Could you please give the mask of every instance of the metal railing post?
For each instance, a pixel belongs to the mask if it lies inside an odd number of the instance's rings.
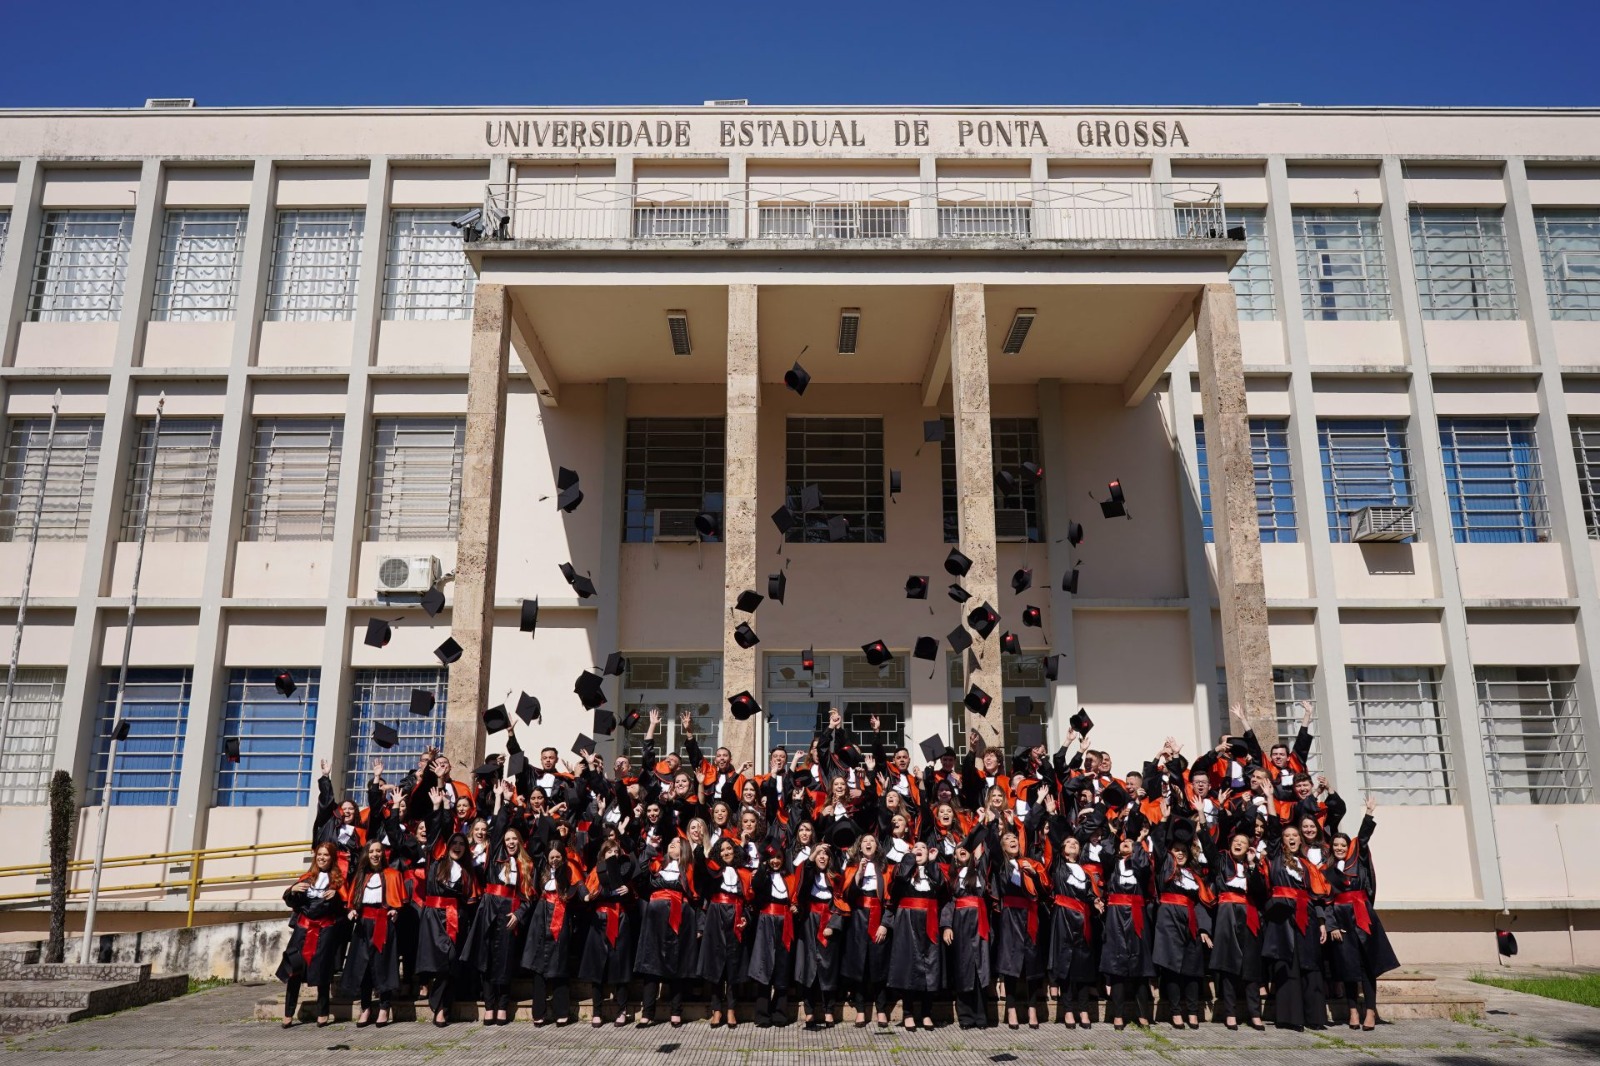
[[[186,928],[192,928],[197,896],[201,881],[201,868],[204,861],[204,853],[198,850],[190,853],[190,875],[188,889]]]

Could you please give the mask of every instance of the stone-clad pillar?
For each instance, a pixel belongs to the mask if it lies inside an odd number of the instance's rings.
[[[1218,581],[1224,657],[1230,703],[1240,711],[1244,721],[1230,720],[1231,729],[1253,728],[1264,747],[1276,741],[1276,720],[1261,547],[1236,300],[1232,286],[1224,282],[1204,285],[1197,303],[1196,340],[1218,565]]]
[[[757,495],[759,407],[760,391],[757,328],[758,287],[746,284],[729,285],[726,373],[725,469],[723,531],[725,574],[723,625],[723,671],[725,699],[746,690],[761,699],[757,649],[741,649],[733,639],[732,612],[740,592],[746,589],[766,590],[764,580],[758,585],[757,558],[758,499]],[[732,753],[735,766],[755,758],[758,716],[741,722],[733,719],[724,701],[722,742]]]
[[[967,686],[976,685],[993,697],[988,715],[965,711],[966,729],[977,729],[986,744],[999,748],[1003,707],[999,637],[1006,628],[1021,629],[1020,606],[1013,617],[1005,617],[998,591],[988,347],[984,286],[973,283],[955,284],[951,312],[951,367],[960,548],[972,561],[971,571],[960,581],[972,596],[964,610],[970,610],[988,601],[1003,618],[986,641],[973,634],[976,664],[968,657]]]
[[[450,667],[444,748],[456,767],[479,766],[485,750],[480,714],[488,705],[500,513],[499,486],[502,468],[511,319],[509,293],[505,285],[480,283],[476,287],[471,336],[468,397],[457,554],[453,590],[452,635],[463,649],[461,658]]]

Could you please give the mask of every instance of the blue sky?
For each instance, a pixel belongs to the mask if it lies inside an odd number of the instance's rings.
[[[761,104],[1253,104],[1266,101],[1335,105],[1600,105],[1600,0],[1384,0],[1191,0],[1184,2],[921,0],[916,3],[641,3],[625,0],[594,3],[284,0],[271,4],[185,0],[135,4],[121,0],[13,0],[5,5],[6,55],[0,66],[0,106],[139,106],[147,96],[194,96],[204,105],[514,105],[697,104],[707,98],[744,97]]]

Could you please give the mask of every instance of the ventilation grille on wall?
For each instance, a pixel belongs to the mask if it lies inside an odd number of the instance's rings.
[[[195,107],[195,98],[148,98],[143,106],[147,109],[160,109],[191,108]]]

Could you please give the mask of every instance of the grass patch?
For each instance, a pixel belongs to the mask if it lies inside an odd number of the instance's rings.
[[[1475,974],[1469,979],[1479,984],[1600,1008],[1600,973],[1576,976],[1523,977],[1517,978]]]
[[[193,994],[231,985],[233,981],[225,978],[211,977],[200,979],[190,976],[188,981],[187,994]]]

